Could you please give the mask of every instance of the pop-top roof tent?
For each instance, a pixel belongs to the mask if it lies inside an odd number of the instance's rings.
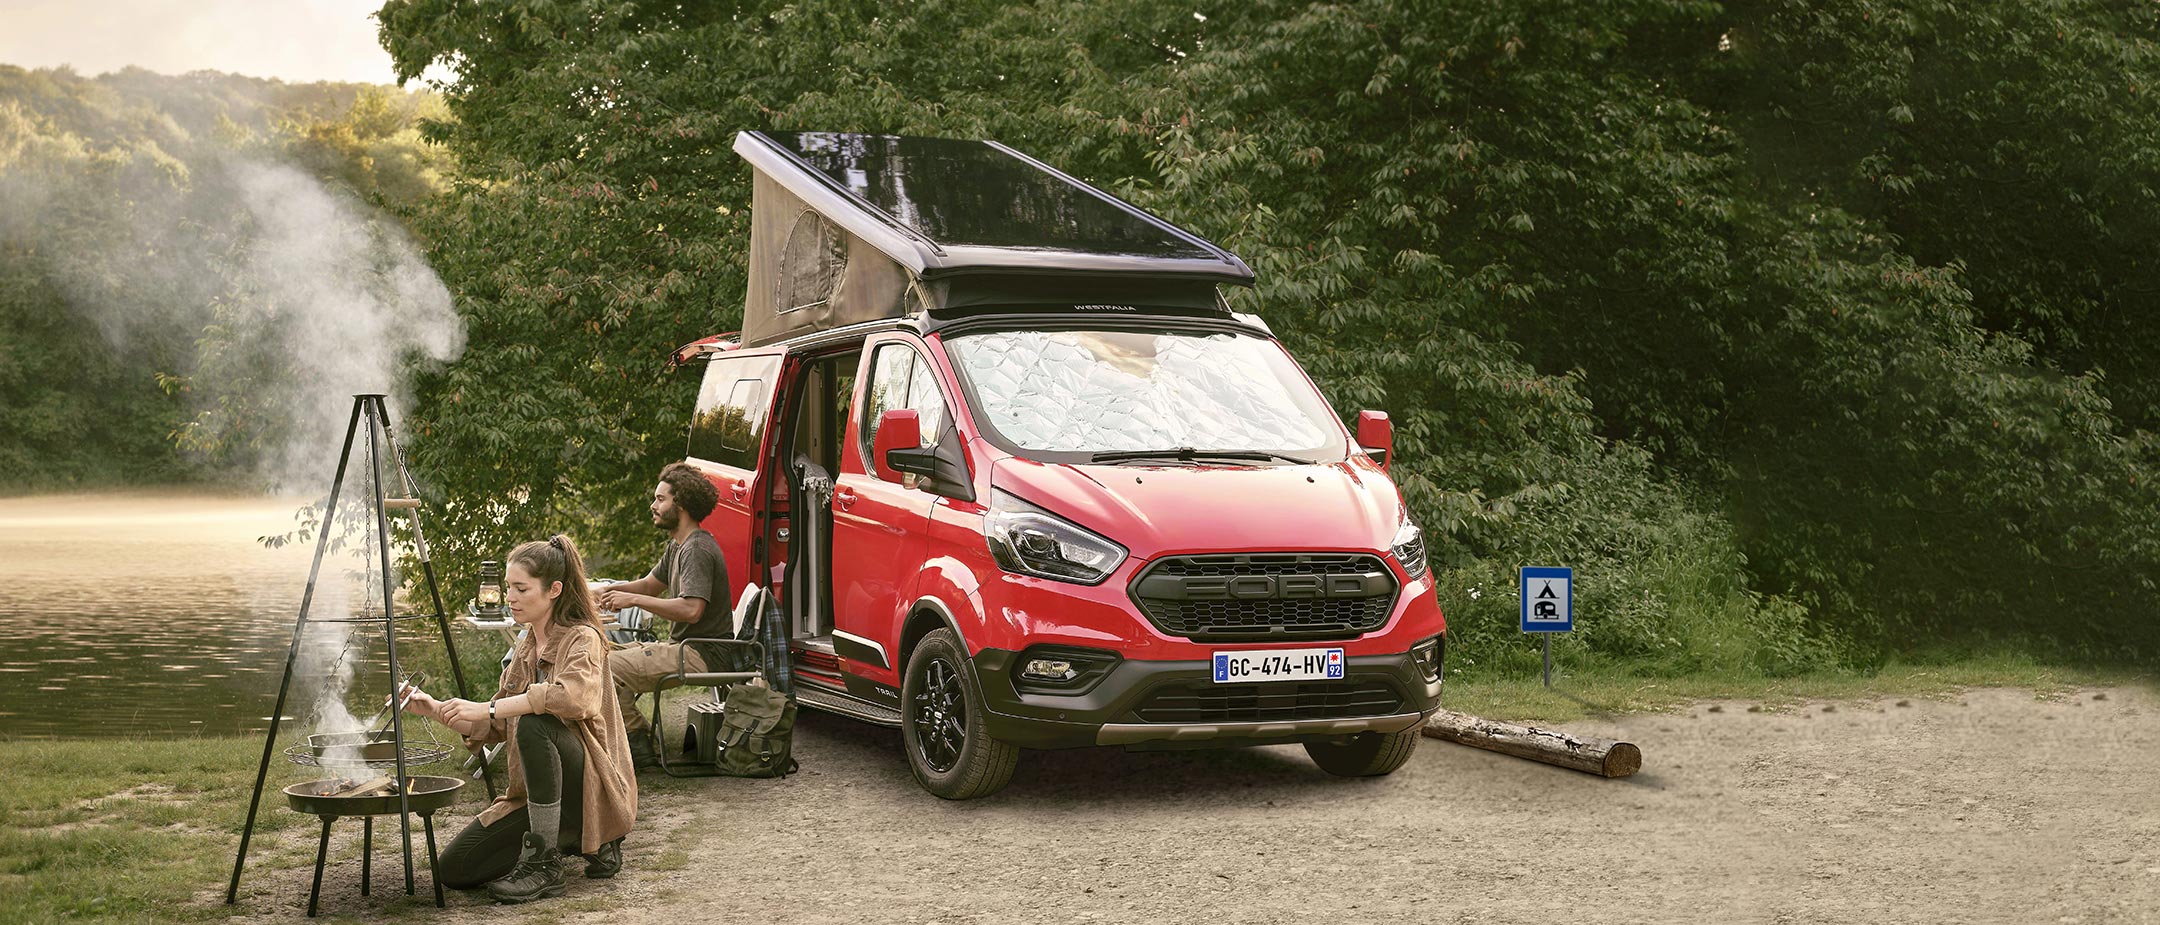
[[[752,239],[742,343],[751,347],[810,332],[876,319],[1030,306],[1114,305],[1225,315],[1216,284],[1252,285],[1253,273],[1241,260],[1216,245],[996,142],[837,133],[775,133],[747,131],[738,135],[733,149],[754,167]]]

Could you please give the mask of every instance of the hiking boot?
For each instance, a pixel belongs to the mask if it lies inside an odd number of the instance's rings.
[[[632,733],[628,738],[629,749],[635,769],[646,769],[660,766],[660,759],[649,732]]]
[[[622,867],[621,837],[603,845],[593,854],[583,855],[586,861],[585,876],[590,879],[608,879],[616,875]]]
[[[557,852],[550,849],[548,841],[538,833],[529,832],[524,835],[523,851],[516,866],[507,876],[487,884],[486,890],[498,903],[521,903],[563,895],[567,888]]]

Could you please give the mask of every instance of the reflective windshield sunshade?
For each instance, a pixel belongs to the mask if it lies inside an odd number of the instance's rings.
[[[1263,451],[1302,460],[1339,461],[1344,451],[1343,431],[1323,399],[1279,345],[1264,338],[1224,333],[1183,333],[1109,330],[976,332],[952,338],[946,344],[986,428],[1025,454],[1081,454],[1074,462],[1104,452],[1153,451],[1184,447],[1224,451]]]

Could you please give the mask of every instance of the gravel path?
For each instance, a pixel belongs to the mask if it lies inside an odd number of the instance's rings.
[[[572,878],[569,897],[518,908],[484,906],[482,893],[452,897],[449,911],[412,906],[405,918],[451,922],[788,923],[1231,921],[1235,922],[1604,923],[1651,922],[2160,923],[2160,695],[2134,686],[2039,697],[2027,690],[1976,690],[1948,700],[1818,703],[1761,713],[1735,702],[1567,725],[1571,731],[1633,740],[1644,752],[1643,772],[1616,782],[1428,739],[1406,768],[1385,779],[1342,781],[1319,773],[1296,747],[1174,753],[1028,752],[1010,788],[993,798],[954,805],[920,792],[906,770],[896,733],[806,711],[796,741],[804,772],[784,781],[714,780],[648,783],[641,830],[632,836],[626,873],[611,883]],[[264,868],[254,878],[253,914],[290,916],[304,904],[309,870]],[[325,879],[325,911],[372,916],[407,902],[357,896],[358,860],[347,860]]]

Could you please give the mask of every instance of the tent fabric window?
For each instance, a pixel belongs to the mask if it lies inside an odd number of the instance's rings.
[[[832,223],[813,211],[805,210],[799,213],[780,255],[779,272],[775,274],[777,288],[773,302],[778,313],[783,314],[826,305],[835,297],[848,262],[845,236]]]

